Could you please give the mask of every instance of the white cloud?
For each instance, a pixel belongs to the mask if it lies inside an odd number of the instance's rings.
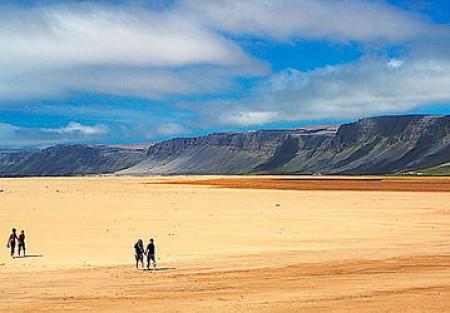
[[[391,59],[387,64],[388,68],[393,68],[393,69],[401,67],[403,64],[403,60],[399,59]]]
[[[108,127],[104,125],[100,125],[90,126],[84,125],[74,122],[70,122],[67,126],[60,128],[48,129],[50,128],[42,129],[41,128],[42,131],[51,133],[66,134],[71,134],[78,133],[84,135],[92,135],[105,134],[109,132],[109,128]]]
[[[195,0],[190,5],[198,11],[210,16],[209,23],[218,29],[240,36],[257,36],[278,40],[315,39],[339,42],[354,41],[366,44],[368,55],[355,62],[305,71],[289,68],[273,75],[251,91],[249,95],[237,100],[214,101],[200,104],[198,108],[204,123],[241,126],[258,125],[270,122],[327,119],[350,119],[369,115],[406,112],[432,104],[450,103],[450,70],[449,43],[450,35],[448,29],[435,24],[423,16],[402,10],[383,1],[345,0],[341,1],[321,0],[307,1],[275,0],[227,0],[219,2]],[[404,49],[399,57],[391,58],[380,57],[375,53],[380,45],[386,47],[393,43],[401,45]]]
[[[83,65],[172,66],[182,66],[199,64],[234,65],[246,56],[236,44],[200,26],[192,20],[170,12],[166,13],[146,11],[141,12],[123,7],[91,5],[56,5],[33,9],[20,9],[3,12],[1,16],[0,40],[2,61],[7,65],[7,59],[12,57],[37,67],[54,67]]]
[[[333,41],[357,41],[361,42],[410,40],[431,35],[438,28],[420,16],[380,1],[356,0],[229,0],[217,1],[195,0],[180,0],[171,5],[166,3],[156,11],[142,4],[133,6],[126,2],[114,5],[89,2],[45,2],[29,7],[11,4],[3,6],[0,14],[0,99],[20,100],[34,98],[60,97],[78,92],[124,95],[161,99],[173,95],[211,94],[223,92],[232,86],[233,79],[240,76],[258,76],[267,74],[267,69],[262,62],[255,60],[242,49],[237,41],[224,34],[257,36],[279,40],[302,39],[325,39]]]
[[[204,121],[212,121],[225,125],[258,125],[266,122],[311,120],[324,119],[349,119],[377,114],[402,113],[431,104],[442,104],[450,102],[450,59],[433,60],[425,58],[413,58],[402,63],[398,60],[392,68],[385,65],[390,62],[385,60],[376,58],[366,58],[358,62],[321,68],[308,72],[304,72],[293,69],[288,69],[277,74],[252,91],[252,95],[244,99],[218,104],[202,105]],[[219,107],[228,108],[221,111]]]
[[[277,120],[278,113],[271,111],[251,111],[243,109],[239,109],[220,115],[222,116],[221,123],[234,125],[241,126],[260,125],[268,123]]]
[[[84,125],[74,122],[70,122],[67,126],[59,128],[30,128],[13,125],[5,123],[0,123],[0,148],[43,148],[52,145],[66,143],[89,142],[94,142],[106,139],[110,131],[108,127],[100,124],[92,126]]]
[[[167,124],[162,124],[157,127],[156,132],[159,136],[171,136],[178,135],[187,134],[191,131],[184,126],[179,124],[173,123],[165,123]]]
[[[204,16],[213,27],[239,35],[254,35],[262,37],[269,37],[281,40],[298,39],[327,39],[333,41],[353,41],[366,42],[379,40],[392,41],[398,41],[407,40],[424,36],[430,33],[435,27],[428,21],[424,17],[388,4],[383,1],[355,0],[229,0],[218,1],[198,0],[191,0],[185,2],[188,9]]]
[[[6,6],[0,12],[0,99],[17,99],[57,97],[75,92],[88,92],[139,96],[151,98],[159,98],[172,94],[193,94],[207,92],[217,92],[230,85],[230,79],[235,76],[259,75],[265,71],[265,66],[247,55],[238,44],[201,25],[195,17],[191,17],[172,9],[153,11],[126,5],[109,6],[104,4],[70,4],[39,6],[25,9]],[[213,76],[211,68],[216,72]]]

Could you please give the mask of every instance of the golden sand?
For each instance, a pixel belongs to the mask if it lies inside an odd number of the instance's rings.
[[[324,180],[314,188],[300,188],[297,181],[278,181],[273,177],[254,178],[236,177],[161,177],[147,178],[105,177],[101,178],[42,178],[0,179],[0,229],[5,244],[12,226],[26,231],[28,253],[34,257],[22,259],[10,259],[5,245],[0,256],[0,312],[62,312],[145,312],[149,311],[166,312],[337,312],[382,312],[386,311],[437,312],[450,312],[450,192],[445,192],[449,181],[445,179],[405,178],[394,182],[397,187],[358,188],[354,186],[380,182],[380,178],[372,178],[368,181]],[[159,271],[147,272],[133,270],[133,244],[140,237],[147,243],[149,237],[155,237]]]

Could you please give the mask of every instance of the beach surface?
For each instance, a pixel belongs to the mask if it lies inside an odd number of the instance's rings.
[[[402,177],[263,177],[176,176],[172,177],[101,177],[0,179],[0,235],[5,239],[0,255],[0,312],[185,312],[450,312],[450,178]],[[155,238],[158,270],[137,272],[134,268],[133,244],[140,238],[147,244],[149,238]],[[26,231],[28,257],[11,259],[5,245],[12,226]]]

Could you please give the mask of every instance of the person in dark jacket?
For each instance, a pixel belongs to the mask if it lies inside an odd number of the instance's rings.
[[[18,239],[15,228],[12,228],[12,232],[9,237],[7,244],[7,247],[10,248],[10,256],[13,257],[15,252],[16,242]]]
[[[135,253],[136,269],[139,269],[139,263],[141,263],[141,267],[144,268],[143,260],[144,256],[144,247],[142,239],[139,239],[135,245],[134,246]]]
[[[155,249],[154,240],[152,239],[150,239],[146,249],[145,253],[147,256],[147,268],[149,271],[150,267],[152,261],[153,263],[154,268],[156,268],[155,253]]]
[[[24,230],[21,230],[20,235],[18,237],[18,253],[19,257],[21,254],[21,250],[23,250],[23,255],[25,258],[26,254],[25,237]]]

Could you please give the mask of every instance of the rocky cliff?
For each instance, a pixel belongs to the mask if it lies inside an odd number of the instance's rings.
[[[223,133],[194,138],[176,139],[156,144],[149,149],[146,160],[121,172],[127,174],[318,174],[388,174],[434,167],[450,162],[450,116],[407,115],[405,116],[387,116],[363,119],[356,122],[338,126],[326,125],[279,131],[263,131],[240,133]]]
[[[270,172],[277,169],[295,156],[296,152],[302,147],[312,149],[321,145],[321,143],[333,137],[337,131],[335,126],[326,125],[320,128],[315,127],[284,130],[262,131],[253,131],[241,133],[219,133],[193,138],[180,138],[158,143],[150,147],[145,160],[134,166],[121,172],[125,174],[246,174],[264,172]]]
[[[362,119],[356,122],[342,125],[320,125],[284,130],[269,130],[229,133],[219,133],[191,138],[178,138],[149,145],[139,146],[65,145],[61,145],[38,151],[0,151],[0,175],[5,176],[73,175],[111,173],[144,175],[151,174],[343,174],[391,174],[420,170],[426,173],[445,173],[444,169],[450,168],[450,116],[414,115],[386,116]]]
[[[0,176],[62,176],[111,173],[134,165],[145,159],[148,146],[141,148],[125,148],[101,145],[59,145],[38,151],[14,151],[0,152]]]

